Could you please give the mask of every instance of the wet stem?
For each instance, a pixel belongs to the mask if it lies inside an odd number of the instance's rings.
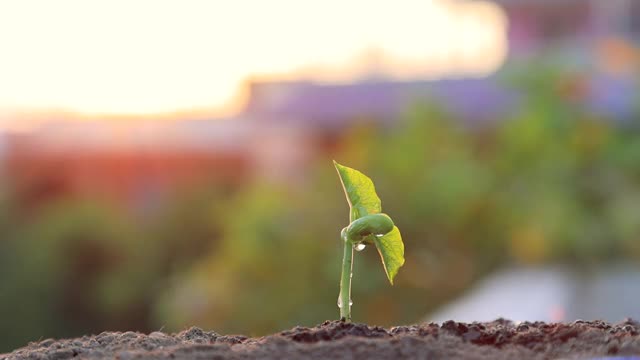
[[[344,243],[344,249],[342,265],[342,272],[341,276],[339,300],[340,300],[340,316],[342,320],[349,322],[351,321],[351,282],[354,251],[352,243],[347,239],[342,239]]]

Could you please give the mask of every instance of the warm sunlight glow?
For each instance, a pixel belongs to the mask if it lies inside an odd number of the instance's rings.
[[[507,49],[505,34],[506,19],[501,9],[493,3],[480,1],[422,0],[391,2],[325,0],[321,1],[293,0],[252,1],[248,0],[195,0],[171,1],[149,0],[40,0],[0,1],[0,109],[64,109],[87,113],[128,114],[147,114],[205,108],[222,110],[236,107],[242,83],[249,77],[310,79],[322,81],[352,81],[371,76],[380,76],[394,79],[431,78],[446,76],[480,76],[492,72],[503,62]]]

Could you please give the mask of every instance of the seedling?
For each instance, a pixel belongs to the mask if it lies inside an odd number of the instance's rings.
[[[345,321],[351,321],[351,283],[354,251],[362,251],[368,244],[375,244],[379,254],[389,282],[393,285],[393,280],[399,269],[404,263],[404,247],[399,230],[388,215],[381,213],[381,201],[377,195],[372,180],[357,170],[333,162],[340,178],[350,209],[350,224],[341,230],[341,238],[344,243],[344,248],[338,305],[341,319]]]

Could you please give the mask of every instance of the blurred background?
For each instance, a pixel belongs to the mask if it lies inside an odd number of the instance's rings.
[[[485,320],[503,316],[516,320],[573,320],[580,317],[617,321],[628,315],[639,317],[640,261],[640,2],[631,0],[367,1],[76,1],[0,1],[0,353],[46,337],[71,337],[108,330],[175,331],[194,325],[224,333],[263,335],[297,325],[309,326],[338,317],[337,299],[341,256],[340,231],[348,223],[348,207],[331,159],[360,170],[374,180],[385,211],[392,215],[403,234],[407,260],[391,288],[374,249],[368,249],[354,259],[353,320],[387,326],[430,320]]]

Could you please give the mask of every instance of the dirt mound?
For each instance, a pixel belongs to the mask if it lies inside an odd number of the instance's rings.
[[[428,323],[390,328],[372,327],[363,324],[329,321],[312,328],[298,327],[275,334],[259,338],[251,338],[243,336],[225,336],[195,327],[176,334],[165,334],[157,331],[147,335],[135,332],[104,332],[98,335],[62,340],[49,339],[32,343],[9,354],[0,355],[0,360],[19,359],[65,359],[78,358],[101,359],[106,358],[129,359],[314,359],[329,358],[335,360],[346,359],[585,359],[640,354],[640,323],[630,320],[614,325],[599,321],[577,321],[570,323],[513,322],[500,319],[489,323],[461,323],[449,321],[442,324]],[[640,357],[629,357],[625,359],[640,359]]]

